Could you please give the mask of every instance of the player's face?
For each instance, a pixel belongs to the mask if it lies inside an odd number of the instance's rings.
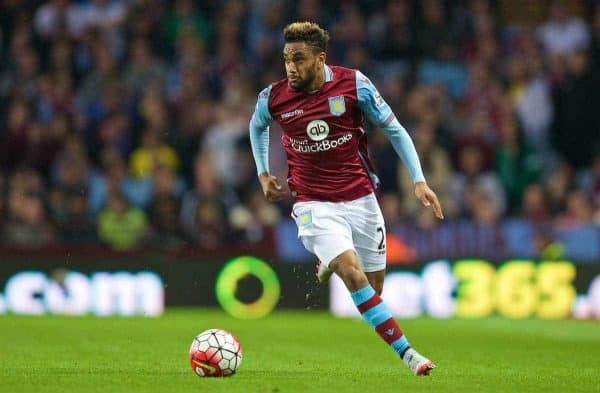
[[[314,48],[309,46],[302,42],[285,43],[283,55],[288,82],[292,88],[302,90],[308,88],[313,82],[317,76],[317,72],[323,68],[325,55],[323,52],[315,52]]]

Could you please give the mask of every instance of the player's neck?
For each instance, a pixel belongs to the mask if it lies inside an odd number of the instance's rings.
[[[325,82],[325,71],[324,67],[319,71],[317,72],[315,77],[311,84],[307,86],[306,90],[304,91],[310,94],[311,94],[321,89]]]

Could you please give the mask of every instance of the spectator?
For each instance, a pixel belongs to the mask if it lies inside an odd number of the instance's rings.
[[[280,33],[283,29],[285,25],[283,19],[284,15],[284,2],[277,1],[272,3],[264,2],[250,11],[250,18],[247,31],[249,48],[254,55],[253,58],[254,67],[258,69],[263,69],[267,67],[278,59],[281,41]]]
[[[113,54],[118,54],[124,52],[124,44],[122,34],[123,23],[125,22],[128,8],[128,2],[121,0],[91,0],[81,4],[81,12],[85,30],[97,30],[110,47]]]
[[[55,231],[48,220],[41,197],[35,193],[29,192],[15,188],[9,196],[9,206],[8,219],[4,228],[3,242],[25,248],[37,248],[51,245],[56,239]]]
[[[449,21],[448,12],[443,2],[439,0],[426,0],[421,3],[421,16],[422,20],[418,36],[419,44],[418,42],[419,50],[423,58],[430,59],[440,55],[440,44],[444,43],[448,45],[453,42],[457,41],[458,32],[454,25]]]
[[[137,208],[144,208],[149,205],[152,197],[152,181],[150,178],[142,179],[135,179],[128,175],[126,166],[118,151],[109,148],[103,151],[101,155],[101,163],[102,173],[97,176],[93,176],[90,180],[90,208],[95,212],[100,211],[106,204],[111,192],[120,192],[129,204]]]
[[[554,228],[558,231],[566,231],[581,226],[589,225],[592,223],[593,215],[593,211],[588,200],[582,192],[578,191],[572,191],[567,196],[565,210],[555,219]]]
[[[309,20],[322,23],[324,18],[322,10],[323,6],[319,0],[301,0],[297,2],[296,10],[297,20]]]
[[[173,12],[166,21],[167,37],[172,46],[178,40],[181,35],[188,33],[192,34],[196,38],[208,43],[211,36],[212,27],[209,19],[198,10],[193,0],[177,0],[173,8]]]
[[[437,49],[435,58],[429,58],[421,63],[419,67],[418,74],[420,82],[426,84],[439,84],[445,88],[453,99],[460,100],[464,97],[467,81],[467,72],[463,64],[455,60],[455,50],[449,41],[442,41],[437,44]]]
[[[496,143],[498,139],[499,123],[502,94],[498,80],[492,76],[492,72],[489,65],[480,60],[476,60],[469,66],[469,81],[463,102],[465,110],[472,115],[476,119],[471,122],[473,135],[487,144],[492,145]]]
[[[151,83],[165,80],[166,67],[159,59],[154,56],[149,42],[142,38],[136,38],[130,45],[130,62],[124,74],[123,79],[128,85],[131,91],[135,94],[140,94],[144,87]]]
[[[87,197],[84,190],[77,188],[62,187],[58,186],[50,190],[49,200],[52,219],[54,223],[56,223],[60,240],[66,243],[91,244],[97,240],[95,217],[89,212],[87,204]]]
[[[566,207],[567,194],[573,189],[575,181],[573,168],[567,162],[561,162],[551,173],[546,183],[548,192],[549,202],[551,212],[555,215],[563,211]]]
[[[152,177],[152,198],[171,197],[176,198],[178,203],[183,193],[185,186],[183,180],[179,178],[175,172],[166,166],[159,165],[153,170]]]
[[[165,195],[154,198],[150,206],[149,211],[150,223],[153,230],[151,236],[151,245],[156,248],[163,249],[179,249],[185,244],[183,232],[178,224],[178,218],[179,200],[173,196]]]
[[[217,121],[211,128],[206,131],[205,142],[203,154],[210,154],[214,160],[214,167],[217,174],[223,183],[229,186],[235,186],[237,178],[237,174],[234,169],[236,159],[237,143],[241,138],[246,137],[247,131],[247,123],[248,115],[237,106],[229,103],[218,108],[218,117]]]
[[[27,137],[28,145],[23,158],[24,164],[28,167],[33,168],[45,174],[53,161],[56,155],[61,148],[65,135],[63,134],[66,130],[57,125],[51,129],[40,122],[32,121],[27,131]]]
[[[183,198],[180,216],[183,229],[188,237],[209,245],[216,241],[221,234],[218,233],[217,228],[225,228],[227,224],[226,220],[230,210],[237,202],[237,198],[234,193],[220,182],[214,170],[213,164],[210,155],[199,154],[195,159],[194,172],[194,188],[188,191]],[[204,226],[211,228],[212,234],[204,238],[200,234],[203,230]],[[212,206],[216,211],[210,215],[205,211],[207,206]]]
[[[407,61],[415,54],[416,34],[415,27],[412,22],[410,16],[412,12],[410,2],[403,0],[394,0],[387,3],[385,14],[386,16],[383,28],[375,38],[373,44],[377,45],[376,50],[378,57],[385,61],[391,62],[400,60]]]
[[[538,183],[532,183],[525,188],[523,193],[521,205],[521,217],[535,225],[544,225],[551,219],[551,213],[549,208],[548,199],[546,191],[542,185]]]
[[[86,28],[98,28],[103,31],[110,33],[120,28],[125,19],[127,10],[127,3],[122,0],[115,0],[111,1],[107,0],[91,0],[82,6],[83,10],[82,11],[85,15],[85,20],[87,24]]]
[[[563,155],[566,160],[577,169],[590,165],[593,154],[600,149],[600,114],[597,109],[600,108],[600,75],[591,72],[588,56],[584,51],[576,51],[570,55],[567,61],[568,74],[558,87],[554,97],[554,120],[552,126],[551,140],[554,148]]]
[[[54,41],[50,53],[50,59],[49,72],[54,74],[59,73],[66,73],[73,77],[74,65],[73,63],[74,59],[73,47],[70,41],[66,39],[59,39]]]
[[[208,199],[202,199],[196,206],[196,210],[193,216],[194,220],[192,226],[190,226],[186,232],[189,240],[194,244],[207,249],[214,249],[220,245],[226,238],[226,232],[228,228],[223,224],[227,218],[222,215],[222,209],[220,205],[217,201]]]
[[[8,108],[6,127],[1,137],[0,148],[0,162],[3,169],[10,171],[20,166],[23,162],[25,158],[25,153],[29,150],[28,129],[30,126],[30,108],[24,100],[14,100]]]
[[[134,176],[140,178],[148,178],[156,167],[163,166],[172,171],[176,171],[179,165],[179,161],[175,150],[170,146],[163,142],[159,130],[151,129],[147,129],[142,136],[141,146],[134,150],[130,156],[130,172]]]
[[[38,118],[46,124],[52,122],[55,116],[62,115],[67,115],[71,114],[71,109],[74,99],[74,94],[72,90],[73,81],[69,73],[64,71],[59,71],[53,74],[46,74],[40,78],[39,87],[39,94],[36,107],[37,105]]]
[[[133,250],[141,245],[147,235],[148,226],[146,214],[141,210],[131,207],[123,197],[118,193],[111,193],[108,198],[107,207],[98,214],[97,229],[99,240],[114,250],[121,251]]]
[[[331,34],[341,37],[334,44],[329,47],[328,55],[334,58],[347,58],[349,53],[356,48],[366,45],[366,37],[364,33],[365,29],[365,22],[361,15],[357,5],[348,3],[343,9],[339,18],[331,27]]]
[[[11,50],[12,60],[4,70],[0,79],[0,97],[5,98],[9,96],[18,96],[24,98],[30,103],[34,101],[37,97],[39,92],[38,80],[40,69],[40,65],[39,56],[29,42],[29,37],[24,35],[23,39],[25,42],[21,43],[13,42],[14,46]]]
[[[77,99],[77,105],[79,109],[86,112],[93,109],[93,105],[97,105],[102,97],[100,93],[106,94],[108,92],[107,88],[112,82],[112,86],[118,85],[118,72],[115,57],[107,43],[107,42],[93,36],[90,39],[90,55],[93,60],[93,67],[89,73],[87,73],[80,86]],[[107,100],[105,95],[104,109],[112,109],[108,103],[114,102]],[[122,98],[120,93],[111,98],[118,103],[118,98]],[[114,88],[111,92],[115,92]]]
[[[36,33],[40,35],[43,39],[48,41],[66,35],[73,38],[79,37],[85,28],[87,19],[83,13],[82,8],[78,5],[73,3],[69,0],[51,0],[37,9],[35,13],[34,26]]]
[[[516,108],[520,124],[522,124],[525,139],[528,144],[544,155],[550,154],[550,147],[548,141],[549,130],[553,116],[552,96],[548,79],[545,74],[543,59],[537,52],[525,60],[526,72],[526,78],[524,82],[522,93],[516,103]]]
[[[537,34],[539,39],[548,55],[559,55],[566,56],[577,50],[587,49],[590,39],[588,29],[584,22],[579,18],[569,15],[568,9],[562,0],[553,0],[550,6],[549,13],[549,19],[539,27]]]
[[[595,222],[600,225],[600,151],[594,156],[591,168],[580,176],[580,188],[586,195],[591,202],[594,210]]]
[[[459,150],[458,165],[460,172],[455,173],[452,177],[451,190],[453,200],[457,202],[458,206],[458,212],[464,214],[468,213],[470,201],[469,188],[470,187],[475,189],[487,198],[488,202],[493,200],[493,205],[499,213],[504,213],[506,206],[506,199],[500,181],[494,173],[485,170],[484,165],[482,149],[474,145],[465,145]]]
[[[499,179],[506,194],[509,212],[514,212],[518,211],[519,204],[522,198],[522,194],[527,185],[537,180],[542,168],[542,162],[539,156],[534,153],[524,138],[523,133],[514,117],[510,117],[503,122],[501,130],[501,142],[495,153],[495,171],[498,175]]]
[[[167,53],[167,45],[163,40],[161,34],[161,26],[165,9],[164,4],[155,2],[154,0],[139,0],[131,4],[124,26],[127,30],[127,37],[143,37],[151,42],[154,50],[163,53]]]

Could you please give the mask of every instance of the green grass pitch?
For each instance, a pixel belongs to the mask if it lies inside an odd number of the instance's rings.
[[[414,378],[395,355],[363,321],[334,318],[325,312],[309,311],[279,311],[264,319],[248,321],[235,320],[216,310],[198,309],[171,309],[158,319],[133,318],[49,317],[0,316],[0,392],[265,392],[303,392],[360,392],[600,392],[600,322],[517,320],[495,318],[478,320],[446,320],[420,319],[399,321],[413,346],[437,362],[438,367],[429,378]],[[198,378],[188,364],[187,352],[194,336],[207,328],[225,328],[237,335],[245,350],[242,366],[236,375],[228,378]]]

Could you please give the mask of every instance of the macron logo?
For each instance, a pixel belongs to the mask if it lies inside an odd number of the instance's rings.
[[[386,330],[386,334],[389,336],[392,336],[394,333],[394,328],[389,328],[391,329]]]
[[[281,114],[281,119],[284,120],[292,117],[301,115],[303,114],[303,110],[302,109],[298,109],[293,111]]]

